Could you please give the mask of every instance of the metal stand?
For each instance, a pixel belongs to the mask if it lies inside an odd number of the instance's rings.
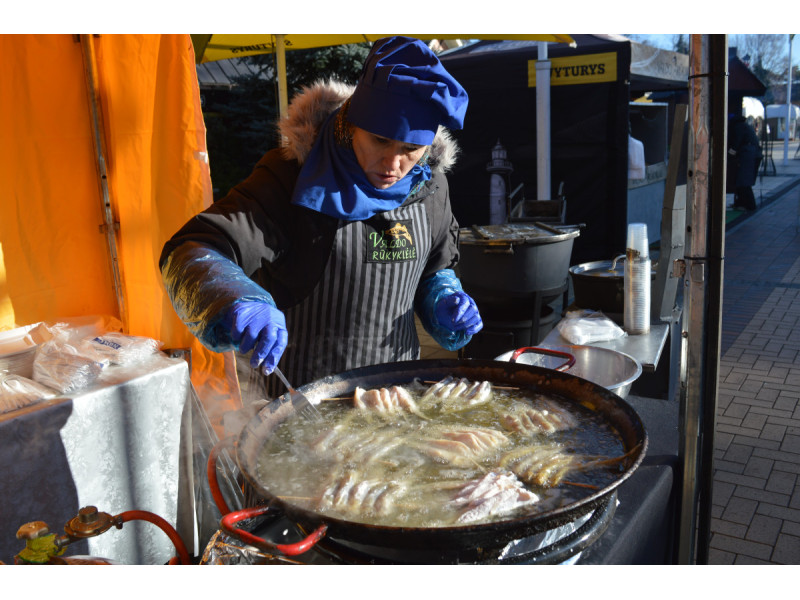
[[[762,152],[761,177],[770,175],[774,176],[777,175],[776,167],[772,155],[772,142],[768,139],[767,128],[766,124],[762,127],[761,136],[761,148]],[[771,172],[767,173],[769,169]]]
[[[493,297],[489,291],[468,290],[482,308],[484,327],[460,353],[459,357],[474,358],[494,358],[505,352],[524,346],[537,345],[546,335],[541,331],[543,307],[562,297],[562,312],[567,305],[570,281],[566,278],[561,286],[524,295],[507,293],[501,298]],[[529,333],[518,339],[515,332],[524,333],[527,329]]]
[[[522,199],[512,206],[514,196],[523,185],[517,187],[508,198],[509,213],[508,214],[508,223],[523,222],[542,222],[552,225],[565,225],[566,209],[566,199],[564,193],[564,181],[559,184],[558,194],[556,198],[551,200],[544,199],[530,200],[525,199],[524,194]]]

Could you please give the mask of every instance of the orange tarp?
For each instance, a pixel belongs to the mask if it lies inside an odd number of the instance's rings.
[[[0,80],[4,81],[0,101],[0,329],[87,315],[125,316],[125,332],[159,339],[169,348],[192,348],[193,380],[213,421],[217,421],[221,411],[237,407],[238,391],[232,354],[215,354],[204,349],[176,317],[162,285],[157,263],[163,243],[190,217],[210,204],[212,193],[193,49],[189,35],[93,35],[95,81],[102,119],[109,198],[120,227],[115,234],[121,272],[121,294],[125,315],[120,315],[106,236],[102,231],[103,205],[83,50],[79,36],[68,35],[0,35]]]

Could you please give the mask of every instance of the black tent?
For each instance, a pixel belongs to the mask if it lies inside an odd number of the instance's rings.
[[[506,149],[514,170],[510,177],[511,190],[522,184],[527,200],[547,200],[555,198],[562,182],[566,205],[565,223],[586,225],[574,246],[572,262],[605,259],[624,248],[628,217],[627,213],[629,101],[646,91],[687,88],[688,56],[647,47],[619,36],[599,35],[572,35],[577,47],[564,44],[548,44],[548,58],[551,62],[551,178],[553,190],[550,198],[536,198],[536,108],[535,63],[538,57],[538,43],[525,41],[483,41],[441,54],[441,61],[469,92],[470,100],[464,130],[454,133],[462,148],[462,154],[450,178],[454,213],[462,226],[487,223],[489,216],[489,175],[486,170],[493,146],[499,141]]]

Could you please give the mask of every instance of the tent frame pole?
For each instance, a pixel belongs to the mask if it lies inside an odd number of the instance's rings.
[[[105,234],[108,248],[109,258],[114,290],[118,307],[119,317],[123,324],[124,330],[128,330],[128,318],[124,294],[122,269],[119,257],[116,234],[120,226],[119,221],[116,217],[108,184],[108,178],[106,156],[106,150],[103,125],[104,121],[99,96],[98,80],[96,66],[96,56],[94,46],[94,34],[80,34],[86,85],[89,105],[96,162],[101,195],[101,207],[103,222],[99,228],[101,233]]]
[[[550,162],[551,140],[550,93],[551,63],[548,58],[548,42],[538,42],[538,49],[536,65],[536,131],[537,153],[537,200],[552,200],[552,193]]]
[[[680,506],[677,557],[679,564],[708,564],[714,467],[714,444],[718,395],[722,305],[722,285],[724,274],[725,210],[725,182],[726,162],[728,66],[727,34],[700,35],[692,34],[690,38],[690,100],[685,274],[684,323],[681,366],[680,449],[682,488]]]
[[[276,34],[276,40],[275,44],[277,64],[279,112],[279,116],[282,118],[286,117],[288,113],[288,100],[287,79],[285,38],[285,34]]]

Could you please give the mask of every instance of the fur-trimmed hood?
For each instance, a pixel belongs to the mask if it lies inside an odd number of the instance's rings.
[[[287,116],[279,120],[279,132],[288,142],[281,150],[286,158],[295,159],[302,164],[308,155],[315,140],[320,127],[328,116],[342,105],[353,93],[355,86],[332,80],[318,81],[309,87],[305,87],[290,103]],[[455,164],[459,151],[459,147],[446,128],[440,126],[430,148],[429,164],[432,170],[445,173]]]

